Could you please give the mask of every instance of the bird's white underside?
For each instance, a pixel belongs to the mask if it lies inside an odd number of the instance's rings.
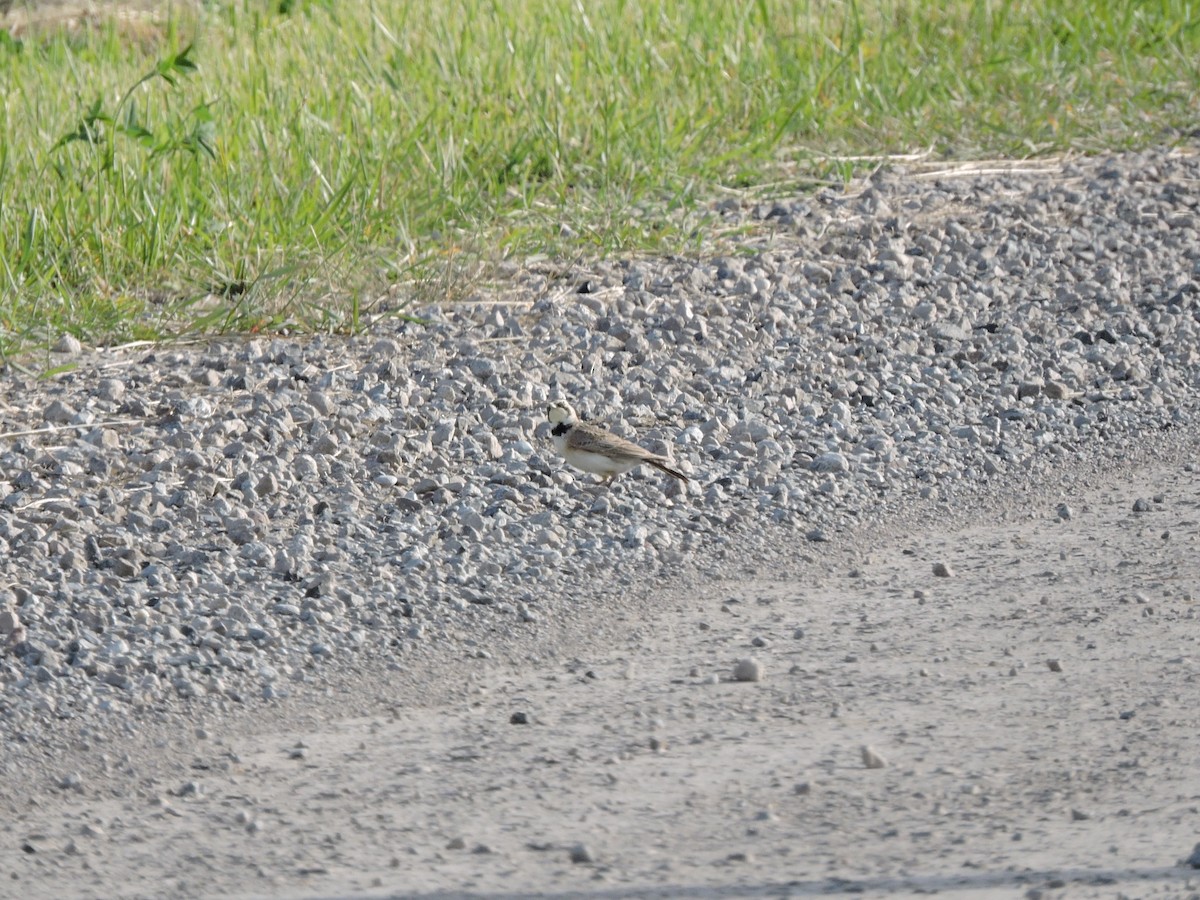
[[[573,449],[567,449],[562,453],[567,462],[580,470],[606,477],[622,474],[641,464],[644,460],[620,460],[598,453]]]

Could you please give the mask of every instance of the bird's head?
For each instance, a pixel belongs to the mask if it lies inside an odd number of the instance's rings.
[[[577,421],[577,416],[572,406],[564,401],[557,401],[548,406],[547,417],[549,421],[552,425],[566,424],[571,425]]]

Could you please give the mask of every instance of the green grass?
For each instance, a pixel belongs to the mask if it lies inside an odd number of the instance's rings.
[[[947,157],[1022,156],[1170,143],[1195,127],[1200,68],[1200,6],[1181,0],[1015,0],[747,2],[595,0],[291,2],[183,6],[159,27],[132,40],[119,24],[0,33],[0,354],[42,345],[67,330],[93,343],[166,335],[185,330],[357,329],[367,311],[400,310],[407,300],[462,296],[490,261],[538,254],[567,258],[693,248],[697,205],[722,187],[797,189],[854,170],[838,157],[924,150]]]

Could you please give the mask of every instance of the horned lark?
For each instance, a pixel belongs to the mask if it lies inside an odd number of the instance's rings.
[[[602,476],[605,483],[641,464],[647,464],[685,483],[689,479],[682,473],[668,465],[669,459],[651,452],[600,427],[580,422],[574,410],[568,403],[559,401],[549,405],[547,416],[552,426],[551,434],[556,448],[569,464],[581,470]]]

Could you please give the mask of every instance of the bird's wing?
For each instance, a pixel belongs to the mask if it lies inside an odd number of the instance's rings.
[[[568,436],[567,448],[575,450],[597,453],[622,459],[644,461],[661,458],[655,454],[625,439],[593,426],[577,423]]]

